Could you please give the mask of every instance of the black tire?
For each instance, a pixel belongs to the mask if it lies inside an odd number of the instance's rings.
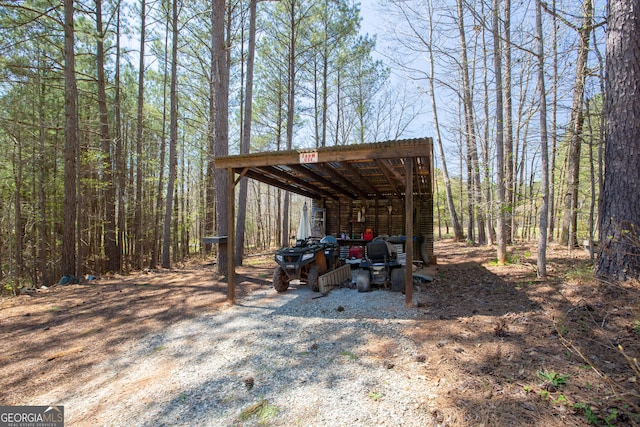
[[[310,268],[307,281],[310,288],[313,292],[319,292],[319,271],[318,267],[314,265]]]
[[[286,274],[284,270],[280,265],[274,270],[273,279],[273,286],[277,292],[284,292],[288,289],[289,285],[289,279]]]
[[[358,292],[367,292],[371,291],[371,281],[369,271],[365,270],[360,270],[356,276],[356,280],[357,288]]]
[[[405,292],[405,267],[401,268],[396,268],[391,271],[391,290],[394,292]]]

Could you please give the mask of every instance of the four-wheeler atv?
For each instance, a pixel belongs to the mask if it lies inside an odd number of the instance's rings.
[[[356,281],[358,292],[366,292],[370,291],[372,285],[382,286],[386,287],[390,284],[391,290],[397,292],[405,292],[405,269],[399,262],[397,258],[397,251],[393,245],[383,238],[378,237],[366,245],[366,254],[360,264],[360,270],[356,276]]]
[[[273,286],[279,292],[285,292],[288,288],[291,280],[299,280],[306,281],[313,292],[319,292],[319,284],[318,280],[319,276],[341,265],[339,257],[337,241],[332,236],[328,236],[319,241],[317,238],[311,238],[304,240],[297,240],[296,246],[288,248],[282,248],[276,251],[275,259],[278,264],[274,272],[273,279]]]

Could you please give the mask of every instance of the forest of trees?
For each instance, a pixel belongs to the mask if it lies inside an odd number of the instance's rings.
[[[542,251],[549,240],[568,245],[597,238],[598,202],[603,187],[605,2],[557,0],[511,4],[511,0],[468,0],[382,1],[378,7],[386,29],[378,38],[361,33],[360,3],[348,0],[215,0],[122,0],[0,1],[0,282],[7,288],[54,283],[61,277],[171,266],[194,254],[206,254],[213,249],[201,244],[201,237],[225,230],[224,174],[216,174],[215,159],[219,155],[384,141],[416,136],[433,136],[437,170],[435,180],[436,238],[445,234],[477,244],[497,244],[499,261],[505,262],[505,245],[520,239],[539,240]],[[239,185],[236,257],[240,262],[245,251],[264,251],[287,243],[300,198],[246,179]],[[547,274],[539,259],[538,274]],[[416,129],[433,135],[412,135]],[[432,125],[425,127],[425,111]]]

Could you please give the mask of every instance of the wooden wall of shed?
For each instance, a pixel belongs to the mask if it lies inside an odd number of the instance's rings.
[[[326,234],[338,237],[343,233],[350,238],[361,238],[364,230],[371,227],[374,236],[385,235],[405,235],[406,218],[405,213],[405,199],[354,200],[343,198],[336,200],[327,200],[318,204],[326,209]],[[423,197],[415,196],[414,201],[414,234],[423,240],[418,244],[414,244],[414,259],[421,259],[421,250],[425,250],[429,257],[433,258],[433,204],[432,197]],[[365,206],[364,222],[358,222],[358,213]],[[392,206],[390,214],[388,206]],[[431,187],[427,190],[431,193]]]

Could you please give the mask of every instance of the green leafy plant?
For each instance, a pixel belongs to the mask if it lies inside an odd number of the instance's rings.
[[[588,424],[598,425],[598,418],[593,412],[591,408],[588,404],[581,402],[580,402],[573,405],[574,409],[578,409],[583,411]]]
[[[347,350],[343,350],[341,353],[342,356],[346,356],[350,358],[350,360],[354,360],[356,359],[356,355],[352,352]]]
[[[8,282],[10,283],[6,283],[2,286],[4,291],[9,293],[13,296],[17,296],[19,292],[19,287],[13,282]]]
[[[507,264],[517,265],[521,264],[521,256],[515,253],[509,253],[511,254],[507,254]]]
[[[269,404],[267,400],[263,398],[258,402],[249,406],[241,411],[239,418],[242,421],[246,421],[254,416],[259,419],[261,424],[263,424],[278,413],[280,410],[277,406]]]
[[[544,381],[548,383],[553,385],[554,387],[558,387],[566,385],[567,381],[570,377],[570,375],[561,375],[555,372],[538,371],[537,376]]]
[[[610,414],[606,417],[605,416],[604,420],[607,426],[613,426],[615,425],[611,423],[616,420],[618,415],[617,411],[618,410],[614,408]]]
[[[579,266],[568,271],[565,276],[567,281],[577,281],[588,280],[593,279],[594,275],[593,268],[589,265]]]
[[[507,253],[506,256],[505,261],[505,265],[521,265],[523,256],[520,255],[516,253]],[[497,258],[493,258],[489,263],[489,265],[496,266],[499,264]]]
[[[370,391],[369,394],[369,398],[370,398],[375,401],[376,401],[382,398],[383,396],[383,394],[379,392],[375,391]]]
[[[568,401],[564,395],[562,394],[560,394],[557,399],[554,400],[554,403],[561,405],[568,405]]]

